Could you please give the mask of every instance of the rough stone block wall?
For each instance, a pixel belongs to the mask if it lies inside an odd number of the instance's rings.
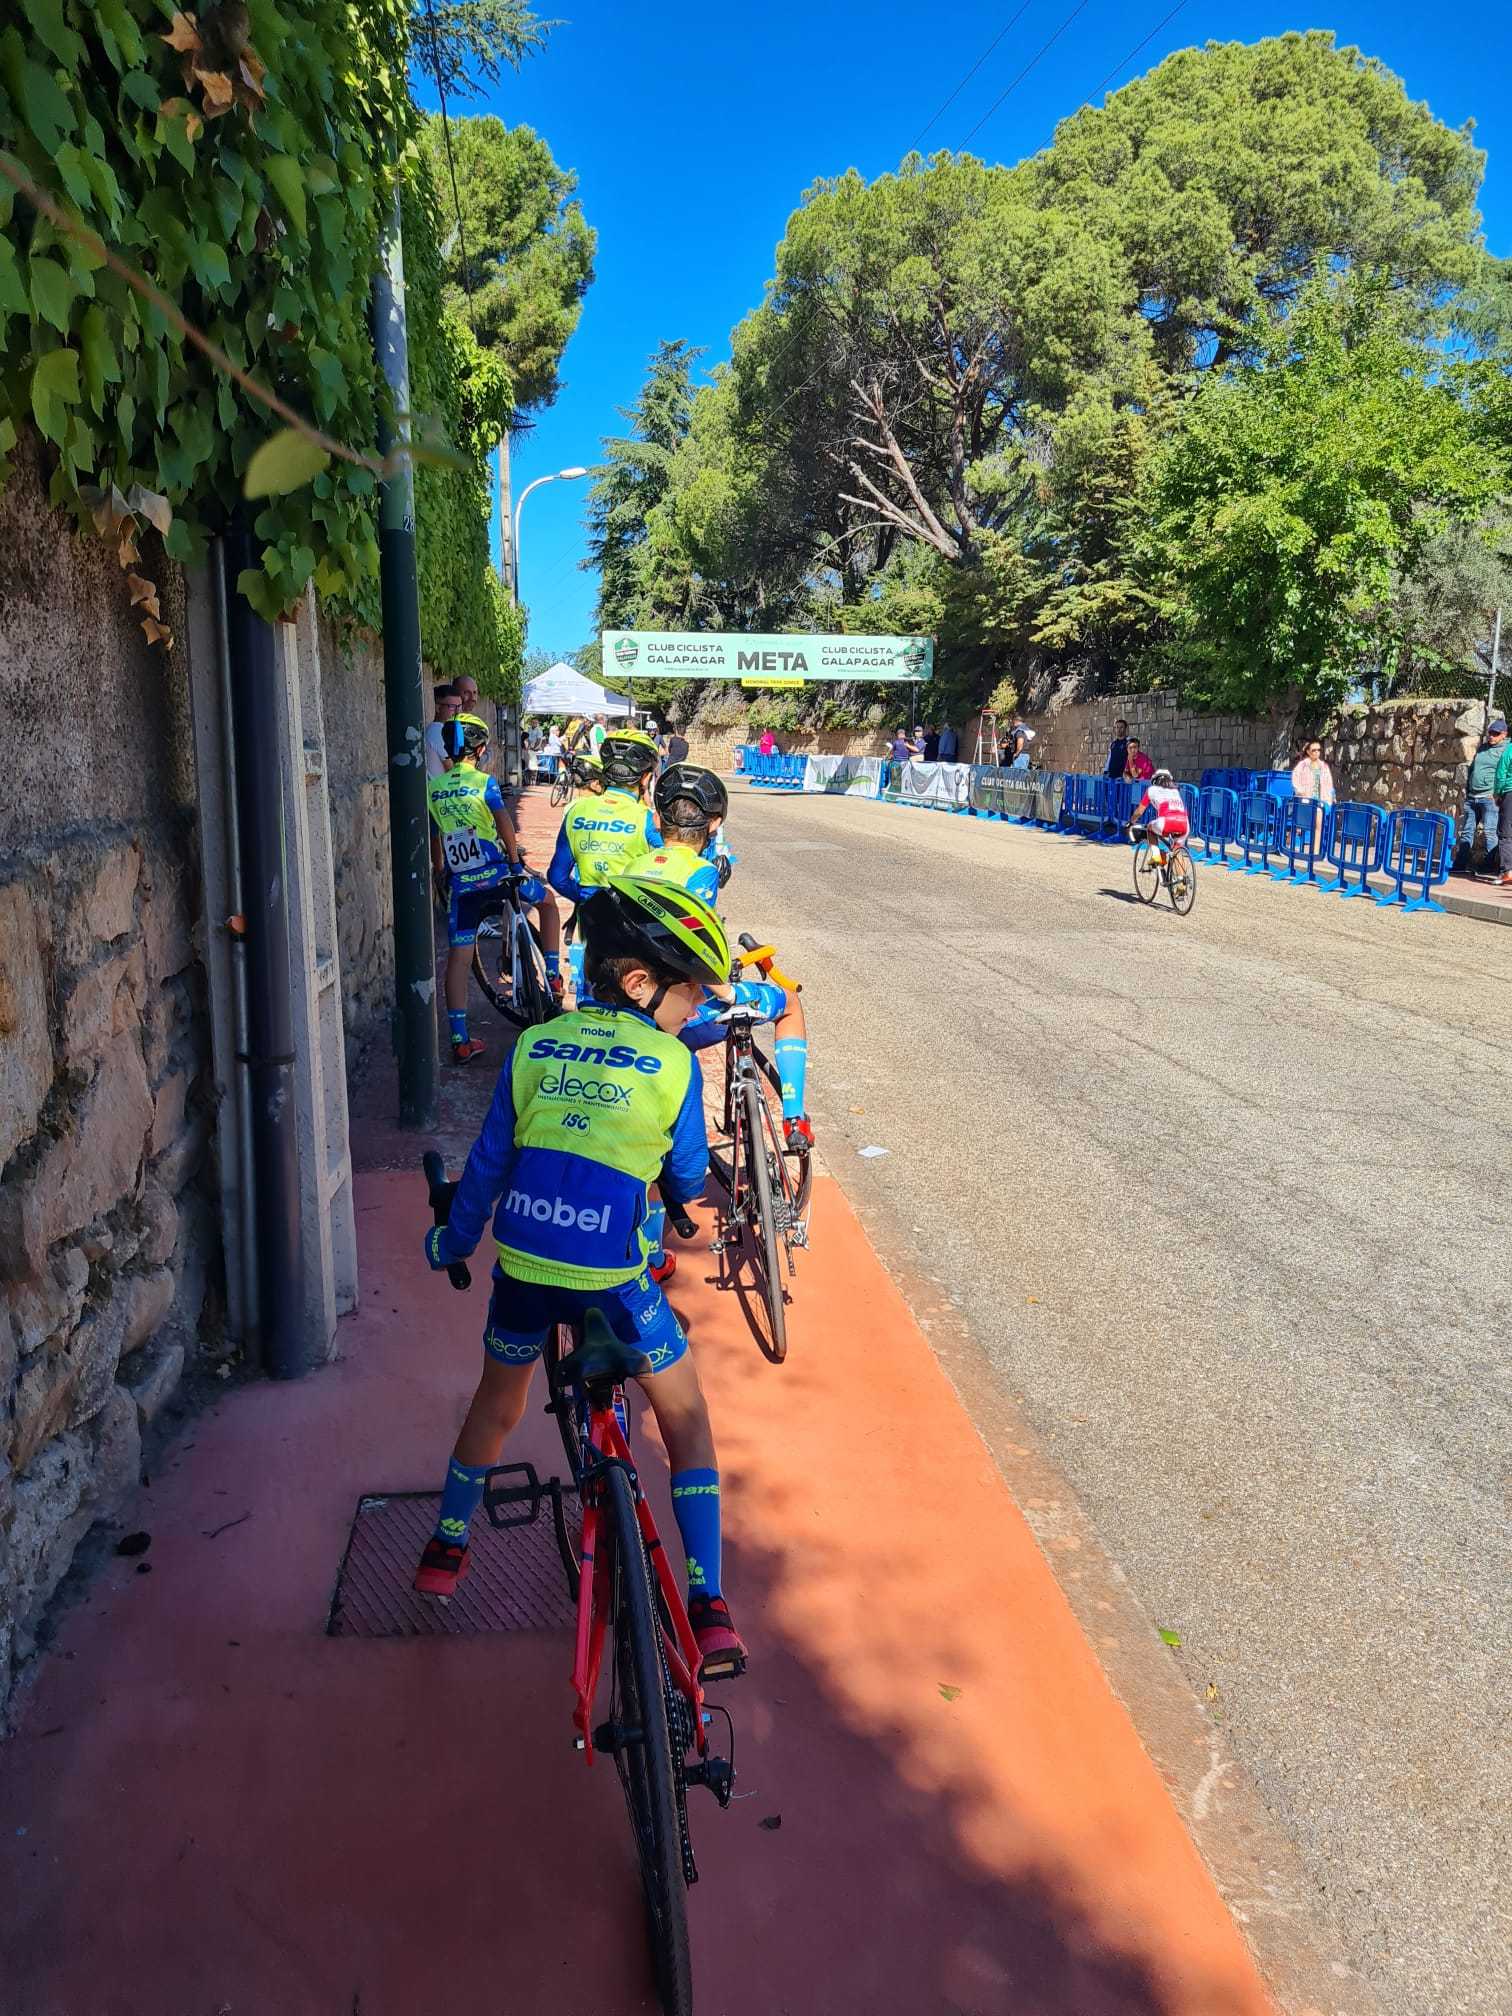
[[[1484,703],[1462,700],[1417,700],[1345,708],[1323,738],[1339,798],[1457,813],[1463,802],[1466,768],[1479,748],[1488,714]]]
[[[1207,714],[1181,707],[1174,693],[1149,693],[1110,697],[1061,707],[1025,719],[1038,733],[1032,756],[1046,768],[1102,774],[1117,718],[1124,718],[1157,767],[1169,767],[1179,779],[1195,781],[1205,768],[1271,768],[1276,751],[1271,723],[1235,714]]]
[[[137,1477],[141,1431],[175,1388],[185,1364],[213,1334],[220,1256],[209,1163],[208,1023],[194,932],[198,908],[192,748],[183,657],[149,650],[131,616],[115,557],[47,508],[36,470],[22,463],[0,503],[0,812],[0,1722],[15,1670],[30,1653],[43,1612],[91,1523],[110,1514]],[[167,618],[183,635],[183,581],[158,560]]]
[[[377,1035],[387,1036],[392,1005],[393,947],[392,887],[389,856],[387,759],[382,642],[349,624],[335,625],[322,619],[319,632],[337,918],[348,1068]]]

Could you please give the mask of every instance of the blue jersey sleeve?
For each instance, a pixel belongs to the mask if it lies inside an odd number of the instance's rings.
[[[468,1258],[474,1251],[506,1182],[515,1154],[515,1119],[511,1069],[508,1063],[501,1072],[491,1106],[455,1192],[447,1226],[442,1231],[438,1254],[446,1261]]]
[[[497,812],[506,810],[506,804],[499,783],[493,775],[489,773],[485,789],[485,803],[490,810]]]
[[[719,892],[719,878],[716,866],[704,863],[689,877],[686,884],[687,889],[712,907],[716,905]]]
[[[694,1066],[690,1071],[688,1087],[673,1127],[669,1149],[663,1161],[659,1182],[663,1199],[668,1205],[679,1206],[698,1196],[704,1188],[708,1167],[708,1146],[703,1104],[703,1082],[701,1070]]]
[[[582,890],[576,874],[575,858],[572,852],[565,820],[559,833],[547,876],[548,883],[555,892],[576,905],[582,901]]]
[[[660,848],[662,844],[662,836],[656,822],[654,812],[648,808],[645,817],[644,835],[648,849],[655,850]]]

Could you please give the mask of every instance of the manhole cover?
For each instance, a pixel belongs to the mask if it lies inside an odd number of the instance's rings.
[[[358,1505],[329,1614],[327,1635],[373,1638],[572,1628],[576,1613],[567,1589],[549,1504],[532,1525],[495,1529],[481,1511],[471,1527],[469,1572],[449,1604],[422,1597],[410,1586],[420,1554],[436,1523],[440,1500],[438,1492],[364,1496]],[[574,1497],[565,1500],[569,1532],[576,1542],[581,1518]]]

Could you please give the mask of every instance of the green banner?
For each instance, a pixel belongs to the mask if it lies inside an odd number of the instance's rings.
[[[921,681],[932,677],[934,641],[928,637],[651,632],[606,630],[602,635],[602,675],[605,680],[636,678],[721,678],[758,681],[806,683],[814,681]]]

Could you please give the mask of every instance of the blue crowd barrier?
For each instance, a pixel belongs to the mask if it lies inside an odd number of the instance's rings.
[[[1251,789],[1239,800],[1235,840],[1243,849],[1243,859],[1225,862],[1230,871],[1256,875],[1270,872],[1270,857],[1278,842],[1280,801],[1265,791]]]
[[[740,745],[741,760],[738,766],[748,778],[754,788],[801,789],[807,758],[803,753],[785,754],[776,751],[764,755],[756,745]]]
[[[1317,883],[1319,888],[1347,899],[1374,895],[1369,883],[1370,874],[1381,868],[1388,818],[1382,807],[1366,802],[1345,802],[1335,806],[1327,857],[1338,872],[1331,881]],[[1350,876],[1357,877],[1352,887]]]
[[[1202,858],[1227,865],[1227,847],[1237,842],[1239,835],[1239,795],[1231,786],[1214,784],[1202,787],[1198,794],[1198,815],[1193,831],[1202,844]]]
[[[1335,808],[1318,800],[1293,798],[1279,800],[1278,847],[1286,865],[1271,870],[1273,879],[1299,885],[1321,887],[1316,872],[1319,859],[1327,860]]]
[[[1265,770],[1248,773],[1248,789],[1266,792],[1275,799],[1284,801],[1295,795],[1290,771]]]
[[[1391,815],[1380,865],[1394,886],[1387,893],[1374,896],[1377,906],[1388,907],[1400,903],[1405,910],[1443,912],[1445,906],[1432,900],[1431,889],[1447,881],[1454,848],[1454,822],[1443,813],[1401,809]],[[1419,892],[1408,896],[1409,884]]]

